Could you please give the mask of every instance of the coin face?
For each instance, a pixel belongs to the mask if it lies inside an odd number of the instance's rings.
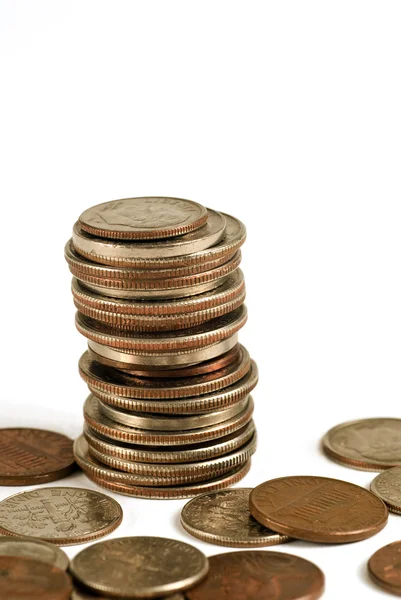
[[[186,531],[195,537],[207,542],[223,546],[236,547],[240,548],[269,546],[289,541],[289,537],[272,531],[264,527],[252,517],[249,511],[249,496],[252,488],[236,488],[199,496],[189,501],[184,507],[181,514],[181,524]]]
[[[9,428],[0,430],[0,485],[33,485],[60,479],[71,473],[76,467],[72,451],[73,441],[66,436],[51,431],[29,428]]]
[[[378,475],[371,483],[371,491],[384,501],[390,511],[401,514],[401,467],[395,467],[386,470]]]
[[[396,466],[401,466],[401,419],[391,418],[371,418],[340,424],[329,431],[323,439],[323,449],[329,457],[343,464],[360,469],[377,471]]]
[[[322,596],[324,589],[324,576],[321,570],[311,562],[297,556],[280,552],[249,550],[220,554],[209,558],[209,573],[205,580],[194,588],[186,591],[186,599],[191,600],[241,600],[316,600]]]
[[[59,545],[70,545],[88,542],[108,534],[114,530],[122,521],[122,510],[119,504],[113,499],[101,493],[87,489],[63,487],[48,487],[30,491],[22,492],[9,497],[0,502],[0,533],[12,536],[32,536]]]
[[[40,598],[40,600],[69,600],[72,590],[72,585],[70,577],[62,570],[54,566],[42,562],[19,556],[0,556],[0,592],[2,598],[12,600],[26,600],[29,598]]]
[[[205,224],[207,219],[207,211],[203,206],[195,202],[183,199],[166,197],[137,197],[106,202],[92,207],[82,213],[79,219],[82,229],[93,235],[106,238],[133,239],[149,239],[166,238],[181,235],[195,230]]]
[[[262,524],[276,531],[301,540],[328,543],[340,543],[363,540],[377,533],[386,525],[388,517],[386,505],[372,493],[361,487],[347,482],[329,478],[309,476],[294,476],[275,479],[259,485],[251,492],[249,505],[252,516]]]
[[[94,544],[85,549],[75,556],[71,563],[71,571],[75,578],[89,588],[102,594],[108,594],[128,598],[152,598],[187,589],[200,581],[206,576],[208,569],[208,560],[200,551],[188,544],[175,540],[165,538],[140,536],[136,537],[117,538]]]
[[[41,540],[28,537],[20,537],[0,536],[0,556],[20,556],[32,559],[49,564],[64,570],[68,569],[69,561],[68,556],[61,549],[54,545]]]
[[[381,587],[393,594],[401,596],[401,541],[396,541],[383,547],[373,554],[368,563],[368,570],[373,580]]]

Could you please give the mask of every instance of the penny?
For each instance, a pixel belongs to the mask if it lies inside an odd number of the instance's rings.
[[[176,379],[156,378],[141,378],[103,365],[93,360],[88,352],[84,353],[79,362],[79,370],[82,378],[94,388],[113,395],[129,396],[137,398],[158,399],[162,398],[169,399],[200,395],[213,392],[234,384],[245,376],[251,368],[251,361],[248,351],[241,345],[237,359],[227,367],[211,373],[185,378]]]
[[[387,524],[388,512],[385,504],[371,492],[359,486],[343,481],[323,477],[305,476],[294,476],[275,479],[261,484],[251,492],[249,505],[251,515],[259,522],[277,532],[307,541],[330,543],[341,543],[363,540],[379,532]]]
[[[72,449],[73,441],[66,436],[55,432],[31,428],[7,428],[0,430],[0,485],[12,486],[17,485],[33,485],[52,481],[63,478],[73,472],[76,467],[73,456]]]
[[[122,521],[122,510],[120,506],[114,499],[95,491],[80,488],[60,487],[48,487],[22,492],[11,496],[0,502],[0,534],[14,536],[29,536],[37,538],[59,545],[69,545],[83,543],[99,538],[114,531]]]
[[[324,591],[324,576],[321,570],[313,563],[300,557],[280,552],[251,550],[225,553],[210,557],[209,562],[210,567],[207,578],[201,583],[186,592],[186,599],[191,600],[242,600],[315,600],[321,597]]]
[[[0,556],[20,556],[43,562],[59,568],[63,570],[67,570],[69,563],[69,558],[61,549],[54,545],[31,537],[18,537],[0,536]]]
[[[341,424],[330,430],[323,439],[323,450],[331,458],[345,465],[360,469],[377,471],[396,466],[401,466],[401,419],[391,418],[370,418]]]
[[[70,577],[61,569],[43,562],[20,556],[0,556],[0,583],[1,597],[8,600],[25,600],[33,598],[39,598],[42,600],[69,600],[72,590],[72,585]]]
[[[142,241],[136,242],[101,239],[85,232],[79,222],[74,225],[72,238],[75,249],[95,262],[105,263],[105,259],[117,259],[122,258],[134,261],[138,259],[170,258],[199,252],[213,246],[223,238],[226,225],[226,218],[220,213],[207,209],[207,223],[196,230],[171,239],[164,239],[153,241]]]
[[[250,395],[247,406],[240,414],[220,423],[198,429],[183,431],[172,432],[168,431],[153,431],[130,427],[125,425],[119,424],[105,416],[100,410],[98,399],[91,394],[87,399],[84,406],[84,416],[85,420],[92,430],[99,434],[112,439],[137,444],[142,444],[156,446],[158,445],[163,446],[194,444],[222,437],[240,429],[250,421],[253,413],[253,401]]]
[[[163,464],[184,463],[209,460],[233,452],[244,445],[251,439],[255,432],[255,427],[252,419],[247,425],[235,432],[216,440],[190,445],[169,448],[157,446],[148,446],[128,444],[122,442],[112,441],[105,438],[91,430],[87,425],[84,428],[84,434],[90,447],[106,455],[128,461],[134,461],[138,463]]]
[[[374,582],[387,591],[396,595],[401,596],[401,541],[396,541],[381,548],[372,555],[368,563],[368,571]]]
[[[249,496],[252,488],[236,488],[199,496],[189,501],[181,511],[181,525],[188,533],[203,541],[218,545],[231,547],[246,548],[269,546],[283,543],[291,540],[288,536],[276,533],[260,524],[249,514]]]
[[[144,269],[161,269],[189,267],[195,265],[202,265],[213,260],[233,254],[242,246],[246,238],[246,231],[244,225],[237,219],[229,215],[222,213],[225,219],[226,225],[220,240],[201,251],[194,252],[188,247],[182,255],[175,256],[141,257],[135,255],[126,256],[127,252],[120,254],[119,249],[122,245],[108,244],[103,246],[97,242],[95,249],[92,241],[97,239],[90,236],[78,227],[74,227],[73,244],[78,253],[94,262],[106,265]],[[217,235],[221,227],[221,217],[215,213],[212,218],[214,222],[212,229],[216,231]]]
[[[179,499],[190,498],[198,494],[215,491],[229,487],[237,483],[249,472],[251,464],[250,459],[246,463],[219,477],[211,479],[207,481],[183,486],[152,487],[136,486],[119,483],[113,483],[87,473],[88,478],[98,485],[110,491],[124,495],[148,499]]]
[[[371,483],[371,491],[379,497],[383,501],[384,501],[390,511],[401,515],[401,467],[395,467],[386,470],[378,475]]]
[[[95,236],[109,238],[130,239],[128,240],[166,238],[182,235],[197,229],[207,222],[207,211],[203,206],[193,201],[176,198],[164,197],[140,197],[138,198],[128,198],[105,202],[92,207],[84,211],[79,218],[79,222],[83,230]]]

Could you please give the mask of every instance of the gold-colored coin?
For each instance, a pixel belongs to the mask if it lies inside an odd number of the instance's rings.
[[[387,506],[390,511],[401,515],[401,466],[388,469],[379,474],[372,482],[370,487],[372,492],[380,498]]]
[[[7,536],[0,536],[0,556],[19,556],[32,559],[52,565],[63,570],[67,570],[69,563],[69,559],[65,552],[53,544],[41,540],[26,536],[15,537]]]

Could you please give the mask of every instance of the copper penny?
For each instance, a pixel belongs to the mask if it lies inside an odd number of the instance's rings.
[[[9,428],[0,430],[0,485],[12,486],[31,485],[48,482],[63,478],[73,472],[76,467],[72,450],[73,441],[65,435],[51,431],[29,428]]]
[[[386,505],[377,497],[369,491],[359,486],[347,482],[329,478],[309,476],[293,476],[279,478],[263,483],[255,488],[250,495],[250,512],[257,521],[274,531],[307,541],[327,543],[340,543],[364,540],[379,532],[387,524],[388,512]]]
[[[316,600],[322,596],[324,589],[324,576],[322,572],[314,563],[297,556],[280,552],[253,550],[224,553],[209,558],[209,573],[205,580],[192,589],[186,591],[187,600],[261,600]]]
[[[330,430],[323,439],[323,450],[331,458],[340,463],[360,469],[377,471],[396,466],[401,466],[401,419],[391,418],[372,418],[349,422],[338,425]]]
[[[69,600],[72,590],[72,585],[70,577],[63,570],[40,561],[18,556],[0,556],[0,596],[5,600],[25,600],[33,598],[40,598],[40,600]]]
[[[368,570],[371,577],[380,587],[393,594],[401,596],[401,541],[396,541],[383,547],[373,554],[369,560],[368,565]]]
[[[401,515],[401,467],[394,467],[390,469],[387,469],[378,475],[371,483],[371,491],[384,501],[390,511]]]

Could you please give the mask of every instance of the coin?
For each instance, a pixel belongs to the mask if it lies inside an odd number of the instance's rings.
[[[210,261],[233,254],[242,246],[246,238],[246,231],[244,225],[237,219],[229,215],[222,213],[225,219],[226,226],[220,241],[199,252],[194,252],[188,247],[183,254],[178,256],[152,257],[125,256],[118,251],[122,244],[116,246],[110,243],[105,246],[107,254],[101,254],[104,249],[98,243],[95,251],[90,241],[96,239],[86,234],[78,227],[74,228],[73,238],[73,244],[79,254],[94,262],[106,265],[144,269],[160,269],[189,267],[195,265],[203,265]],[[213,228],[218,232],[221,225],[221,219],[215,212]],[[116,251],[112,253],[114,247]]]
[[[236,361],[226,367],[208,374],[179,379],[173,378],[169,379],[163,378],[140,378],[106,366],[94,361],[88,352],[84,353],[79,362],[79,369],[82,378],[95,389],[98,389],[112,395],[131,396],[136,398],[157,399],[163,398],[170,399],[201,395],[214,392],[234,384],[245,376],[251,368],[251,362],[249,354],[244,347],[240,345],[240,350]]]
[[[113,240],[108,240],[93,236],[84,231],[78,221],[74,226],[72,238],[75,249],[95,262],[99,262],[107,264],[105,260],[124,258],[133,261],[140,259],[171,258],[202,251],[216,244],[223,238],[226,225],[226,218],[220,213],[207,209],[207,223],[196,230],[171,239],[164,239],[153,241],[145,241],[133,242]]]
[[[223,546],[245,548],[269,546],[284,543],[291,539],[287,536],[276,533],[258,523],[249,513],[249,496],[252,488],[236,488],[199,496],[189,501],[181,511],[181,525],[188,533],[203,541]]]
[[[395,467],[386,470],[378,475],[371,483],[371,491],[379,497],[383,501],[384,501],[390,511],[396,513],[401,514],[401,467]]]
[[[193,201],[176,198],[164,197],[140,197],[138,198],[128,198],[106,202],[92,207],[84,211],[79,218],[79,222],[83,230],[95,236],[108,238],[127,239],[131,240],[165,238],[182,235],[197,229],[207,222],[207,211],[203,206]]]
[[[98,485],[110,491],[124,495],[149,499],[177,499],[190,498],[198,494],[215,491],[229,487],[240,481],[249,472],[251,464],[250,459],[246,463],[221,476],[202,482],[182,486],[152,487],[127,485],[122,483],[113,483],[87,473],[89,479]]]
[[[70,577],[63,570],[40,561],[20,556],[0,556],[0,583],[1,597],[6,600],[25,600],[33,598],[40,598],[40,600],[69,600],[72,590],[72,585]]]
[[[324,576],[321,570],[313,563],[300,557],[280,552],[251,550],[225,553],[210,557],[209,562],[210,567],[208,576],[204,581],[186,592],[186,599],[191,600],[241,600],[316,600],[322,596],[324,589]]]
[[[122,521],[122,510],[119,504],[113,499],[101,493],[86,489],[65,487],[47,487],[29,491],[21,492],[11,496],[0,502],[0,534],[14,536],[32,536],[59,545],[68,545],[85,543],[111,533]]]
[[[261,484],[251,492],[249,505],[251,514],[257,521],[277,532],[307,541],[330,543],[340,543],[363,540],[379,532],[387,524],[388,512],[385,504],[371,492],[359,486],[343,481],[323,477],[305,476],[294,476],[275,479]]]
[[[69,561],[68,556],[61,549],[54,545],[31,537],[18,537],[0,536],[0,556],[20,556],[44,562],[64,570],[68,569]]]
[[[12,486],[17,485],[33,485],[60,479],[70,474],[76,467],[73,456],[72,449],[73,441],[64,435],[55,432],[30,428],[8,428],[0,430],[0,485]]]
[[[110,596],[103,596],[105,595],[100,596],[97,594],[92,594],[76,586],[75,586],[71,596],[71,600],[115,600],[115,598],[112,599]],[[158,600],[185,600],[184,594],[179,593],[169,595]]]
[[[396,541],[381,548],[372,555],[368,563],[368,570],[371,577],[380,587],[393,594],[401,596],[401,541]]]

